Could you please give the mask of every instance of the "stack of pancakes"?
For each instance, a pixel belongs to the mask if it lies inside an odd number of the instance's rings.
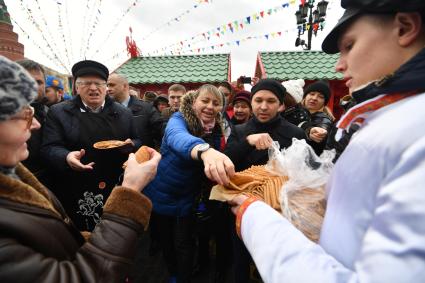
[[[210,195],[211,200],[227,201],[241,193],[259,198],[276,210],[283,214],[290,222],[307,236],[311,240],[317,242],[320,234],[320,229],[322,224],[326,206],[324,189],[301,188],[284,193],[285,199],[283,206],[281,203],[281,195],[282,187],[289,179],[285,176],[277,176],[266,170],[265,166],[253,166],[248,169],[237,173],[231,180],[228,186],[215,185],[213,188]]]

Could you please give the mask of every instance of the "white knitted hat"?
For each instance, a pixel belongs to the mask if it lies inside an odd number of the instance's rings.
[[[305,84],[304,80],[302,79],[299,79],[295,80],[291,80],[282,82],[282,84],[285,88],[287,93],[293,97],[297,103],[301,102],[304,93],[303,88]]]
[[[0,56],[0,121],[8,120],[10,117],[19,112],[22,108],[30,103],[37,95],[37,84],[24,68],[17,64],[2,56]]]

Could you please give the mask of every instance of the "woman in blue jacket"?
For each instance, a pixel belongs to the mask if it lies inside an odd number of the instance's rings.
[[[217,88],[211,85],[203,85],[196,91],[187,93],[182,99],[180,111],[172,115],[167,125],[161,147],[162,159],[159,165],[157,176],[143,192],[153,201],[153,216],[157,230],[159,239],[171,278],[169,282],[189,282],[191,273],[193,258],[193,250],[191,237],[193,226],[192,209],[195,198],[206,178],[216,181],[221,184],[227,184],[234,173],[234,166],[230,159],[225,155],[219,152],[220,142],[223,132],[221,125],[220,111],[222,106],[222,97]]]

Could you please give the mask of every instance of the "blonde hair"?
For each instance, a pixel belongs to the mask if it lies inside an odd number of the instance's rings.
[[[181,112],[183,116],[186,121],[191,121],[194,128],[189,128],[189,132],[195,136],[200,137],[204,135],[204,130],[201,123],[199,119],[196,115],[191,107],[200,94],[204,92],[208,92],[213,94],[218,97],[222,104],[222,96],[220,91],[214,86],[209,84],[205,84],[200,87],[196,90],[190,90],[184,95],[182,97],[179,111]],[[218,112],[216,116],[216,122],[219,126],[222,133],[224,133],[222,117],[221,116],[221,112]]]

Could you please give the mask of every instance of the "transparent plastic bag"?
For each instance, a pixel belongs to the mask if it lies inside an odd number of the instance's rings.
[[[307,144],[305,140],[298,140],[294,138],[291,146],[280,151],[278,142],[274,142],[273,146],[269,150],[269,160],[265,168],[274,175],[284,176],[288,176],[288,181],[283,184],[280,194],[280,201],[282,214],[309,238],[314,241],[318,240],[326,205],[325,198],[325,185],[333,168],[332,161],[335,155],[335,150],[324,151],[320,157],[316,155],[313,149]]]

